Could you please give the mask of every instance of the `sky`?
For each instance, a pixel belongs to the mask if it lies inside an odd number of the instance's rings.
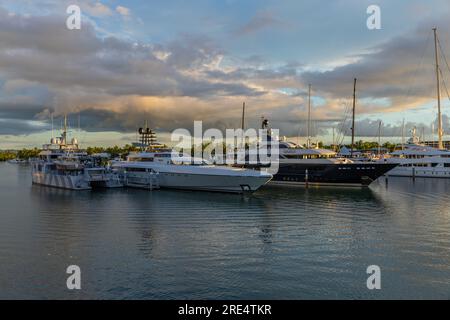
[[[136,129],[146,121],[155,129],[162,142],[170,143],[170,133],[177,128],[191,129],[195,120],[203,120],[203,128],[240,128],[242,102],[246,102],[246,127],[259,128],[261,116],[267,117],[280,134],[301,143],[305,141],[306,131],[308,83],[312,85],[312,141],[349,142],[353,79],[357,77],[356,137],[368,140],[378,140],[378,124],[382,120],[382,141],[400,141],[403,120],[407,131],[415,127],[427,140],[436,139],[437,120],[436,85],[432,28],[437,27],[440,46],[442,111],[445,134],[450,133],[449,103],[450,71],[447,62],[450,46],[449,18],[450,4],[447,0],[418,1],[414,0],[333,0],[247,0],[136,1],[44,0],[0,0],[0,149],[38,147],[50,139],[52,114],[54,131],[59,131],[63,114],[68,115],[72,135],[76,136],[82,145],[122,145],[136,140]],[[81,29],[70,30],[66,27],[67,7],[74,4],[81,8]],[[366,23],[370,15],[366,12],[369,5],[378,5],[381,11],[381,29],[369,30]]]

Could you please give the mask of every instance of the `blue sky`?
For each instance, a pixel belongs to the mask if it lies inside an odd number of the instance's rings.
[[[437,25],[445,56],[450,48],[450,37],[446,29],[450,8],[448,1],[367,1],[359,0],[309,1],[112,1],[0,0],[0,134],[0,148],[40,145],[48,134],[49,115],[76,117],[81,114],[84,144],[113,144],[132,141],[135,130],[146,117],[164,138],[174,129],[181,127],[189,128],[194,120],[204,120],[207,126],[220,128],[235,127],[239,120],[242,100],[249,105],[248,126],[257,126],[261,114],[270,117],[274,126],[287,136],[304,135],[306,107],[306,88],[309,82],[313,85],[314,118],[316,139],[330,142],[331,128],[338,128],[345,117],[344,111],[350,102],[353,78],[358,77],[358,107],[359,135],[373,139],[380,119],[386,124],[385,140],[398,140],[399,127],[404,117],[409,126],[425,126],[431,139],[431,124],[435,119],[435,111],[431,28]],[[83,14],[81,31],[70,31],[65,29],[66,9],[69,4],[79,4]],[[381,7],[381,30],[370,30],[366,27],[367,7],[373,3]],[[443,92],[443,111],[446,116],[449,103]],[[450,79],[450,71],[443,66],[444,80]]]

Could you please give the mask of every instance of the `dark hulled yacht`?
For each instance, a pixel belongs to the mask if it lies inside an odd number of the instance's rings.
[[[394,168],[397,164],[385,163],[378,163],[366,161],[353,161],[350,159],[338,158],[336,153],[331,150],[316,148],[306,148],[295,143],[281,140],[278,140],[279,146],[279,168],[277,172],[269,183],[272,184],[298,186],[303,186],[307,184],[314,185],[345,186],[367,186],[390,170]],[[267,120],[263,120],[262,129],[268,129],[268,140],[277,139],[276,137],[272,137]],[[252,168],[256,165],[248,165]]]

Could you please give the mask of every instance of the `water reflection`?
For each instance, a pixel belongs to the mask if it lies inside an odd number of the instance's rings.
[[[143,190],[121,189],[76,192],[30,185],[29,169],[0,163],[0,198],[2,205],[0,232],[0,297],[11,298],[198,298],[368,298],[429,297],[448,298],[450,273],[449,241],[450,213],[448,209],[450,184],[449,180],[403,179],[389,178],[388,186],[383,179],[364,189],[312,188],[307,189],[267,187],[251,196],[228,195],[213,193],[162,190],[151,192]],[[74,296],[65,291],[65,268],[72,263],[82,266],[85,288]],[[365,286],[365,269],[370,263],[382,266],[384,283],[382,292],[368,292]]]

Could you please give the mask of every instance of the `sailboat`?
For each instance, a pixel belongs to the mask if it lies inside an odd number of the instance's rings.
[[[401,150],[397,150],[389,154],[385,158],[380,160],[380,162],[389,163],[396,163],[399,165],[387,173],[391,176],[416,177],[450,178],[450,151],[443,148],[443,135],[440,92],[440,77],[439,58],[438,43],[437,28],[433,28],[434,37],[436,82],[437,88],[438,126],[438,148],[431,147],[420,143],[419,139],[416,134],[416,127],[411,130],[412,135],[405,145],[402,141],[402,146]]]

